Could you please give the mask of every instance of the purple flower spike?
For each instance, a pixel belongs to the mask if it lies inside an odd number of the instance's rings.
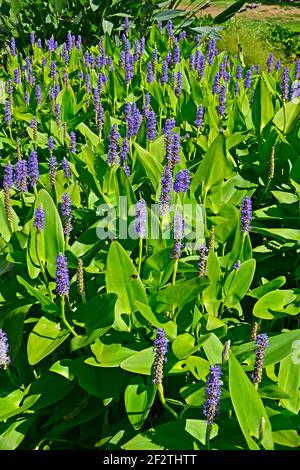
[[[174,242],[173,247],[172,258],[176,259],[180,258],[183,246],[182,242],[181,242],[184,236],[184,220],[181,211],[176,211],[174,216],[173,219],[173,232]]]
[[[49,166],[50,182],[50,186],[54,186],[55,184],[57,172],[57,161],[55,156],[52,156],[49,160]]]
[[[10,45],[10,49],[11,55],[15,57],[16,55],[16,47],[15,38],[13,37],[11,37]]]
[[[70,152],[74,154],[76,154],[76,133],[72,131],[71,133],[70,131]]]
[[[147,121],[147,136],[148,140],[152,141],[155,139],[156,135],[156,116],[154,111],[150,111],[148,114]]]
[[[190,184],[190,174],[189,170],[185,169],[178,172],[175,177],[174,187],[174,191],[177,193],[182,192],[184,193],[188,191]]]
[[[150,110],[149,105],[150,105],[151,95],[148,93],[146,93],[144,99],[143,111],[143,115],[147,118]],[[126,113],[126,104],[125,106],[125,115]],[[129,118],[126,116],[127,122]],[[129,115],[131,111],[129,109]],[[129,103],[125,103],[128,104],[129,106]],[[128,126],[128,121],[127,124]]]
[[[56,292],[61,295],[66,297],[69,293],[70,284],[69,275],[66,256],[62,253],[59,253],[56,259]]]
[[[61,107],[59,103],[56,103],[55,106],[55,120],[57,125],[59,126],[61,123]]]
[[[284,67],[281,77],[281,92],[282,100],[284,101],[288,100],[289,94],[289,88],[290,74],[289,69],[288,67]]]
[[[33,46],[35,43],[35,32],[33,31],[31,32],[30,33],[30,44]]]
[[[201,244],[198,250],[199,255],[198,268],[198,273],[199,277],[204,277],[206,274],[206,266],[207,258],[209,250],[206,246],[205,244]]]
[[[39,176],[38,160],[37,153],[36,151],[32,151],[30,154],[28,161],[28,166],[27,166],[29,181],[30,186],[32,187],[36,186],[37,182],[38,182]]]
[[[195,124],[197,129],[200,129],[202,126],[203,125],[204,109],[202,105],[199,105],[197,108]]]
[[[36,101],[38,105],[41,105],[42,101],[42,97],[40,84],[39,86],[38,83],[35,88],[35,93]]]
[[[158,328],[157,330],[156,337],[154,341],[154,349],[155,357],[153,365],[153,375],[152,382],[155,384],[161,384],[163,379],[163,371],[164,363],[168,361],[166,357],[168,349],[168,340],[166,336],[165,332],[163,328]]]
[[[174,39],[173,25],[172,20],[169,19],[167,22],[166,28],[168,36],[173,39]]]
[[[20,76],[20,71],[17,67],[15,70],[14,68],[14,82],[16,85],[21,83]]]
[[[266,333],[262,333],[257,335],[256,340],[256,351],[255,349],[256,359],[254,369],[254,371],[252,375],[252,380],[254,384],[258,384],[261,383],[264,363],[265,350],[269,345],[268,337]]]
[[[123,138],[120,154],[120,164],[123,169],[124,169],[125,173],[129,178],[130,175],[130,169],[127,164],[127,157],[130,151],[130,146],[129,141],[126,137],[124,140]]]
[[[154,79],[154,66],[152,62],[150,62],[148,63],[147,72],[147,81],[150,85],[153,81]]]
[[[220,117],[223,118],[225,114],[226,104],[226,86],[222,84],[219,96],[219,105],[217,106],[217,110]]]
[[[15,185],[18,191],[23,192],[27,192],[28,188],[27,187],[27,165],[26,161],[21,159],[22,160],[18,160],[15,166]]]
[[[135,230],[139,238],[145,238],[146,236],[147,213],[147,211],[146,202],[142,199],[141,199],[137,202],[136,206],[135,221]]]
[[[180,49],[178,44],[176,42],[174,46],[173,58],[174,64],[179,63],[180,63]]]
[[[167,83],[168,81],[168,64],[166,60],[165,59],[162,63],[162,71],[161,82],[163,85]]]
[[[210,371],[206,379],[206,401],[203,406],[203,413],[206,419],[208,425],[213,424],[216,416],[217,416],[219,409],[219,405],[221,394],[221,377],[222,371],[220,365],[216,365],[214,366],[210,366]]]
[[[169,118],[171,119],[166,119],[164,127],[162,132],[165,134],[167,134],[171,133],[175,126],[175,119],[173,118]]]
[[[109,139],[108,157],[107,160],[109,165],[114,165],[116,162],[119,150],[119,142],[120,136],[117,124],[114,124],[111,129]]]
[[[56,64],[53,60],[50,65],[50,75],[52,79],[55,79],[57,75]]]
[[[213,86],[212,89],[213,94],[218,94],[220,91],[220,75],[218,71],[215,75],[214,80]]]
[[[178,98],[180,96],[182,89],[182,73],[179,71],[177,74],[176,86],[175,90],[175,94]]]
[[[123,27],[125,34],[128,34],[130,25],[129,18],[126,16],[124,19]]]
[[[26,106],[30,105],[29,104],[30,96],[29,97],[29,93],[30,92],[26,91],[24,93],[24,101]]]
[[[64,157],[62,160],[62,166],[64,177],[65,179],[69,179],[71,176],[69,165],[69,164],[68,160]]]
[[[51,136],[49,136],[48,141],[48,148],[49,152],[52,152],[54,149],[54,138]]]
[[[72,205],[70,197],[68,193],[64,193],[62,197],[61,208],[61,213],[63,220],[63,226],[64,234],[65,236],[69,236],[73,227],[71,222],[72,220]]]
[[[249,197],[245,197],[242,202],[241,215],[241,231],[247,235],[252,228],[251,226],[252,216],[252,205],[251,198]]]
[[[11,126],[12,122],[11,109],[11,105],[9,100],[8,100],[6,101],[5,102],[5,122],[7,126]]]
[[[248,69],[245,76],[244,85],[245,89],[249,89],[251,85],[251,77],[252,73],[250,69]]]
[[[38,230],[36,231],[41,232],[44,230],[45,224],[45,212],[44,212],[42,204],[37,208],[37,209],[35,212],[34,227]]]
[[[169,166],[166,166],[163,171],[161,182],[161,194],[160,199],[161,209],[163,213],[165,213],[169,205],[171,197],[172,183],[172,172]]]
[[[297,60],[295,68],[294,76],[295,80],[299,80],[300,78],[300,60]]]
[[[242,78],[242,72],[243,70],[241,64],[238,64],[236,70],[236,78],[239,80],[243,79]]]
[[[9,354],[9,347],[7,335],[1,328],[0,331],[0,367],[6,368],[10,365],[11,361]]]
[[[4,169],[3,188],[10,189],[12,188],[13,182],[13,168],[11,164],[12,163],[7,163],[4,168]]]
[[[274,62],[274,54],[272,53],[269,54],[266,64],[267,66],[267,70],[270,74],[272,71],[272,70]]]
[[[171,168],[174,168],[175,165],[179,163],[180,163],[180,137],[178,133],[174,133],[172,137],[171,146],[171,160],[170,164]]]

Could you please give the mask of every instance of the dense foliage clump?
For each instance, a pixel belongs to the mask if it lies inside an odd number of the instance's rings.
[[[214,41],[177,34],[171,21],[153,26],[147,41],[126,20],[116,43],[106,33],[97,45],[87,48],[71,33],[61,45],[53,35],[44,43],[32,32],[25,56],[19,52],[12,37],[5,66],[0,71],[1,108],[0,277],[0,449],[93,449],[271,449],[299,447],[299,420],[300,340],[299,315],[300,239],[299,86],[300,62],[286,68],[271,54],[264,72],[256,65],[243,68],[238,59],[218,50]]]

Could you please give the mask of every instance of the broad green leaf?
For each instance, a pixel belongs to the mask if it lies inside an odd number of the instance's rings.
[[[135,353],[126,359],[120,364],[121,368],[130,372],[146,375],[152,375],[152,369],[155,356],[154,355],[153,347],[151,347]],[[188,370],[187,366],[186,361],[178,361],[176,357],[172,354],[168,354],[168,360],[165,366],[165,374],[181,374]]]
[[[5,423],[0,423],[0,450],[14,450],[18,447],[25,437],[33,423],[36,418],[31,416],[26,418],[22,417],[4,422]]]
[[[265,418],[265,426],[263,435],[261,441],[263,448],[272,451],[273,447],[272,430],[269,419],[261,399],[258,394],[255,388],[240,365],[231,350],[229,353],[229,389],[232,402],[239,424],[250,450],[259,450],[259,446],[257,442],[259,438],[259,431],[261,419]]]
[[[108,21],[103,18],[102,23],[103,32],[106,33],[108,33],[110,35],[113,29],[114,24]]]
[[[42,306],[43,311],[56,314],[59,313],[59,310],[56,304],[55,304],[47,297],[43,294],[36,288],[32,286],[24,280],[21,276],[17,276],[17,279],[20,284],[23,285],[29,294],[34,297],[39,301]]]
[[[115,344],[106,344],[102,342],[100,338],[91,345],[91,349],[96,358],[93,357],[86,359],[85,363],[91,365],[98,367],[119,367],[122,362],[129,357],[134,354],[135,354],[137,349],[132,349],[123,346],[119,343]]]
[[[188,367],[190,371],[198,380],[202,380],[205,381],[208,373],[209,373],[209,370],[210,366],[209,362],[201,357],[197,356],[189,356],[186,360]]]
[[[0,402],[0,421],[4,421],[23,412],[28,409],[31,408],[34,403],[39,399],[40,395],[35,395],[30,397],[30,399],[20,405],[24,397],[24,392],[18,389],[10,393],[5,396],[1,397]]]
[[[155,385],[151,383],[146,385],[143,377],[135,376],[137,377],[132,378],[125,390],[124,398],[127,415],[131,423],[135,430],[139,430],[143,425],[150,411],[154,401],[157,389]]]
[[[149,306],[142,303],[136,300],[136,305],[138,309],[146,320],[152,325],[157,328],[163,328],[168,336],[172,338],[176,338],[177,328],[177,324],[172,321],[162,314],[157,313],[153,313],[153,312]]]
[[[5,242],[9,242],[10,238],[11,238],[11,230],[9,222],[8,222],[5,210],[4,199],[4,194],[2,190],[0,193],[0,209],[1,231],[1,236],[4,240]],[[18,229],[19,218],[17,216],[14,210],[12,208],[12,224],[15,231]]]
[[[12,363],[14,363],[19,353],[22,344],[24,329],[24,321],[29,309],[32,305],[32,301],[30,299],[22,301],[19,298],[18,303],[19,306],[10,310],[5,316],[2,320],[2,328],[6,333],[8,337],[9,345],[9,350],[10,356]]]
[[[266,235],[271,236],[280,240],[288,240],[298,242],[300,242],[300,231],[295,229],[283,228],[265,228],[261,226],[256,222],[254,222],[253,225],[253,231],[256,232]]]
[[[140,145],[135,142],[134,145],[137,152],[138,158],[142,165],[147,176],[149,176],[152,185],[154,190],[156,191],[161,179],[163,168],[159,161],[147,151],[143,149]]]
[[[245,296],[252,282],[254,276],[256,263],[254,259],[249,259],[240,265],[240,269],[236,270],[234,268],[226,279],[224,289],[225,300],[224,301],[227,306],[231,307],[239,303],[241,299]]]
[[[97,146],[99,143],[99,137],[92,131],[90,129],[85,123],[81,122],[81,123],[77,125],[76,129],[80,131],[79,132],[91,142],[93,146]]]
[[[71,343],[71,352],[91,344],[95,339],[101,336],[109,330],[113,324],[115,319],[114,309],[117,298],[115,294],[104,294],[96,296],[89,301],[88,302],[79,304],[76,311],[72,314],[72,318],[82,324],[86,330],[86,334],[84,335],[72,338]]]
[[[205,420],[188,419],[186,420],[179,420],[164,424],[144,431],[134,437],[126,443],[122,445],[122,448],[126,450],[178,450],[194,450],[194,439],[200,441],[204,446],[207,426]],[[218,426],[213,424],[213,426],[210,438],[213,439],[218,434]]]
[[[267,282],[256,288],[250,291],[247,295],[258,299],[262,297],[266,294],[281,287],[285,284],[286,280],[287,279],[283,276],[282,276],[277,277],[277,278]]]
[[[51,372],[47,372],[42,376],[36,378],[25,391],[24,396],[24,406],[28,400],[32,400],[33,397],[40,397],[35,402],[33,408],[36,410],[47,407],[53,403],[60,401],[65,396],[69,393],[73,386],[73,383],[62,376]]]
[[[222,24],[231,18],[234,14],[240,10],[246,1],[247,0],[237,0],[227,8],[215,17],[214,18],[213,23],[216,24]]]
[[[255,91],[254,100],[252,110],[252,114],[253,122],[256,127],[261,132],[271,119],[274,115],[274,110],[271,95],[263,78],[260,77],[256,86]]]
[[[56,263],[56,258],[59,252],[64,252],[64,237],[62,223],[58,212],[53,200],[49,194],[44,188],[38,194],[34,206],[34,213],[41,204],[45,212],[45,227],[43,231],[38,233],[37,229],[34,227],[32,218],[29,235],[27,251],[27,259],[28,271],[31,278],[36,278],[38,275],[40,270],[39,261],[45,264],[50,275],[55,279]]]
[[[195,339],[191,334],[187,333],[184,333],[176,337],[172,344],[172,349],[175,356],[179,359],[184,359],[191,355],[192,354],[199,349],[200,346],[195,345]]]
[[[221,270],[219,264],[218,258],[214,250],[210,250],[207,259],[206,270],[207,268],[207,274],[210,284],[202,293],[203,302],[208,313],[211,315],[217,316],[221,300],[220,291],[220,284]]]
[[[284,358],[293,353],[296,359],[300,360],[299,344],[300,338],[300,329],[296,329],[296,330],[285,332],[278,335],[272,336],[269,337],[269,346],[266,350],[264,364],[266,367],[279,362]],[[250,341],[249,343],[245,343],[240,346],[234,348],[234,352],[236,356],[242,354],[252,352],[255,348],[255,343]]]
[[[67,122],[72,119],[75,115],[76,98],[73,90],[70,85],[68,87],[64,87],[58,95],[57,100],[56,100],[61,106],[62,116],[62,120],[63,122]]]
[[[121,316],[123,314],[133,314],[137,309],[136,302],[137,300],[144,304],[147,304],[147,299],[144,287],[141,280],[138,275],[135,266],[127,253],[121,245],[117,241],[113,241],[110,247],[107,260],[106,277],[107,293],[114,293],[118,295],[115,312],[116,314],[116,324],[123,329],[127,327]]]
[[[286,408],[292,412],[298,414],[300,410],[300,340],[296,341],[298,342],[294,342],[295,347],[293,353],[281,360],[278,378],[278,386],[284,390],[284,391],[290,396],[286,398],[284,396],[281,400],[281,404]]]
[[[278,129],[286,134],[292,130],[294,126],[297,122],[299,116],[300,110],[299,104],[298,104],[291,101],[284,104],[284,106],[279,109],[273,118],[273,122]]]
[[[118,401],[123,393],[129,376],[123,371],[118,368],[106,368],[104,369],[90,366],[84,363],[82,357],[73,361],[69,366],[72,373],[77,377],[80,387],[87,391],[87,392],[104,400],[107,405],[113,400]]]
[[[187,303],[196,298],[209,283],[208,279],[202,279],[198,277],[197,278],[191,279],[187,281],[179,281],[173,286],[168,287],[164,290],[160,291],[157,297],[157,301],[169,305],[175,305],[180,309]]]
[[[208,360],[212,365],[217,364],[222,362],[222,354],[224,346],[217,336],[214,333],[210,333],[203,344],[203,348]]]
[[[41,317],[29,335],[27,347],[28,360],[31,365],[35,365],[50,354],[64,342],[70,334],[68,330],[65,329],[61,330],[61,325],[45,317]]]
[[[227,168],[227,163],[225,141],[224,135],[220,134],[212,143],[203,159],[198,168],[192,180],[191,185],[191,190],[195,191],[199,184],[203,181],[204,187],[205,193],[212,187],[216,185],[221,183],[224,179],[226,174]]]
[[[283,317],[289,315],[297,315],[299,312],[298,301],[298,297],[293,290],[278,290],[278,289],[267,293],[257,301],[254,307],[253,312],[254,316],[265,319],[271,319]]]

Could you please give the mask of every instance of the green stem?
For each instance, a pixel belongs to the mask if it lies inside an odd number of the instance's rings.
[[[157,386],[159,398],[164,408],[176,419],[178,419],[178,415],[166,402],[164,395],[164,391],[162,383],[158,383]]]
[[[39,254],[38,245],[38,239],[40,235],[40,233],[41,232],[37,231],[36,238],[36,254],[37,258],[43,278],[47,288],[50,298],[51,301],[53,301],[53,298],[52,293],[49,286],[49,282],[45,268],[43,263],[40,258]]]
[[[14,229],[12,221],[9,221],[9,225],[11,232],[12,235],[14,231]]]
[[[74,337],[78,337],[78,335],[73,328],[69,323],[66,318],[65,313],[65,296],[61,296],[61,317],[63,322],[67,328],[73,335]]]
[[[176,282],[176,278],[178,267],[179,258],[175,258],[174,262],[172,278],[172,285],[174,286]],[[176,307],[174,304],[172,307],[172,318],[176,317],[175,316],[175,311]]]
[[[67,251],[69,247],[69,236],[67,235],[65,239],[65,250]]]
[[[178,263],[179,261],[177,257],[174,262],[173,270],[172,281],[172,285],[174,286],[176,281],[176,277],[178,268]]]
[[[284,124],[283,133],[285,132],[286,124],[286,104],[284,99],[283,102],[283,110],[284,120]]]
[[[207,450],[210,450],[210,437],[212,428],[212,424],[207,424],[206,433],[206,446]]]
[[[143,238],[140,237],[139,240],[139,251],[138,268],[138,274],[140,277],[141,267],[143,251]]]
[[[8,367],[4,367],[5,370],[9,379],[13,386],[17,387],[15,388],[20,388],[16,381],[15,380],[9,368]]]

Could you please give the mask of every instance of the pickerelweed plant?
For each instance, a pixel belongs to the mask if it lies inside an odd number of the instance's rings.
[[[0,449],[184,449],[287,449],[299,447],[299,382],[300,372],[299,285],[300,201],[299,126],[299,62],[286,69],[271,55],[264,71],[255,65],[243,67],[237,58],[217,49],[214,39],[198,38],[191,34],[178,34],[171,20],[153,25],[147,40],[126,20],[114,40],[107,33],[87,49],[80,38],[69,34],[62,44],[53,35],[45,42],[31,33],[25,55],[19,52],[13,37],[7,45],[7,59],[1,67],[0,190],[0,360]]]

